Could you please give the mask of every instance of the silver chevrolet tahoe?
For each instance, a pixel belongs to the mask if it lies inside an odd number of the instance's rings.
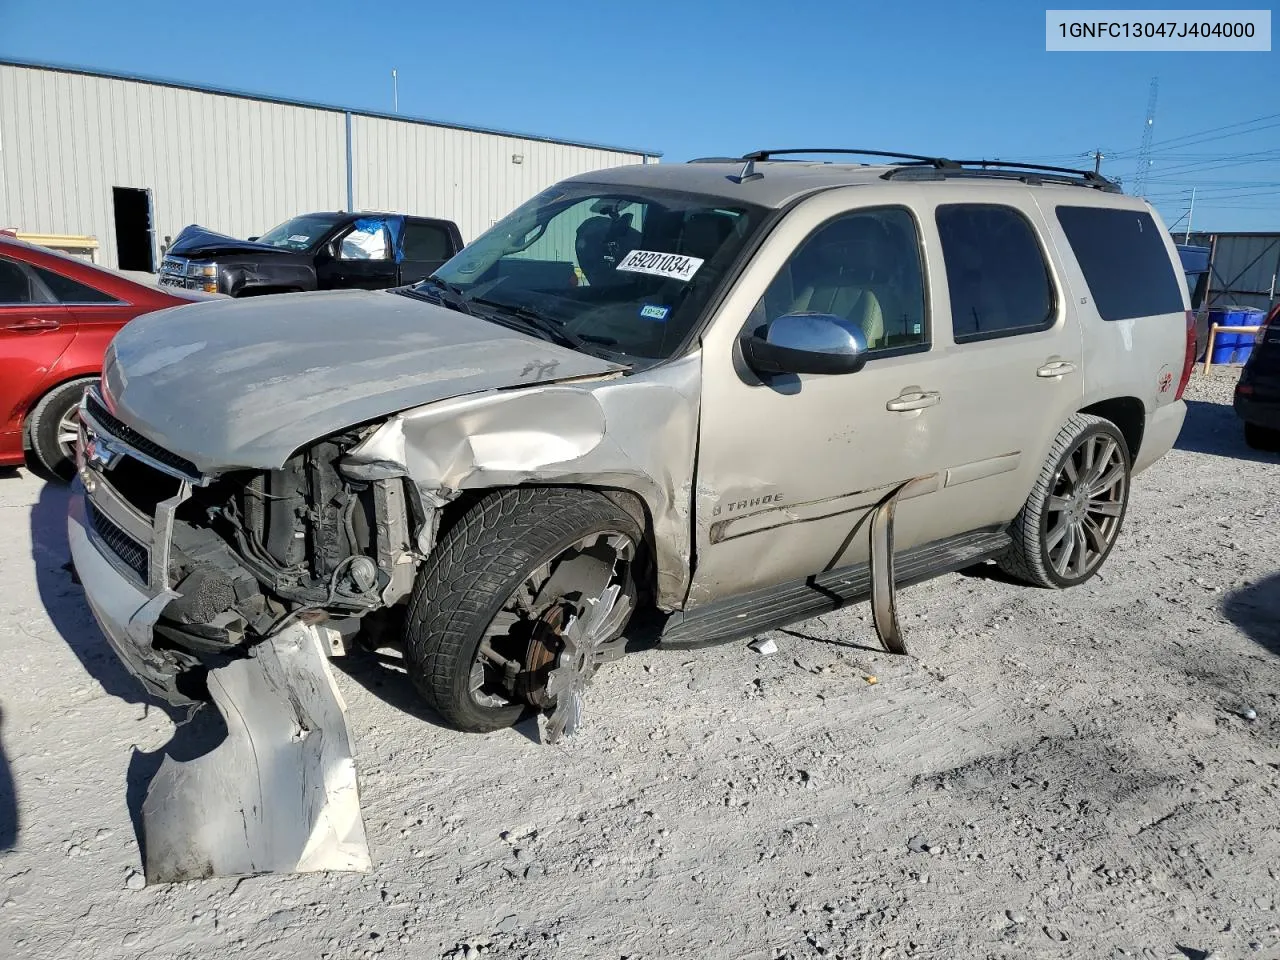
[[[903,651],[893,588],[989,560],[1030,585],[1063,589],[1093,577],[1118,540],[1133,477],[1170,450],[1182,425],[1191,359],[1186,293],[1174,245],[1152,207],[1091,172],[880,154],[874,164],[796,160],[808,151],[762,151],[740,158],[624,167],[571,178],[534,197],[419,284],[391,291],[321,293],[191,305],[136,319],[117,336],[81,409],[78,492],[68,521],[75,565],[99,624],[121,658],[152,692],[179,704],[208,696],[208,676],[287,629],[312,629],[334,655],[365,638],[402,642],[405,667],[423,698],[450,723],[470,732],[497,729],[532,711],[546,713],[553,737],[574,728],[591,675],[630,642],[685,646],[745,637],[867,598],[884,644]]]

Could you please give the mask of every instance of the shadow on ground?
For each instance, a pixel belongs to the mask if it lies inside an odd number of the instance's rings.
[[[39,595],[46,612],[56,631],[80,661],[87,673],[100,683],[106,693],[131,703],[158,705],[119,661],[93,620],[81,588],[69,567],[70,557],[66,525],[70,488],[47,482],[41,489],[39,498],[30,513],[30,534]]]
[[[3,712],[0,710],[0,854],[15,847],[19,828],[19,813],[15,785],[3,745]]]
[[[71,568],[66,522],[70,488],[56,483],[45,483],[30,516],[32,552],[41,601],[54,628],[86,670],[110,696],[165,713],[177,725],[172,739],[160,749],[149,753],[135,750],[129,764],[126,786],[126,800],[140,848],[145,844],[141,824],[141,808],[150,782],[166,754],[180,761],[191,760],[213,749],[225,736],[225,725],[215,709],[206,707],[189,716],[187,711],[150,696],[119,660],[92,618],[82,590]],[[4,849],[5,797],[4,774],[0,772],[0,850]],[[9,797],[15,792],[10,784]]]
[[[1186,400],[1188,410],[1186,420],[1174,447],[1179,450],[1254,462],[1269,463],[1280,462],[1280,455],[1251,449],[1244,443],[1243,426],[1230,405]]]
[[[1239,629],[1255,642],[1274,655],[1280,656],[1280,571],[1248,586],[1232,592],[1224,600],[1223,613]]]
[[[348,656],[332,660],[331,665],[340,669],[343,674],[395,709],[425,723],[456,734],[456,730],[423,700],[405,671],[403,658],[399,652],[387,647],[381,647],[376,651],[369,651],[358,647]],[[536,713],[531,710],[512,728],[519,734],[536,743],[541,742]]]

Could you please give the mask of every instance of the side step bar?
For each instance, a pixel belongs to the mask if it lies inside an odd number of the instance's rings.
[[[869,599],[871,595],[871,571],[869,563],[862,563],[719,601],[687,614],[673,613],[653,634],[647,630],[635,639],[675,649],[690,649],[740,640]],[[970,532],[908,549],[894,555],[894,585],[907,586],[976,564],[1001,553],[1012,543],[1006,527],[995,527]]]

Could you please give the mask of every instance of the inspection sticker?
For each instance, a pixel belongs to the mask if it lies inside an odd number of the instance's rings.
[[[641,307],[640,314],[642,318],[658,321],[664,321],[671,310],[668,307],[649,304]]]
[[[637,249],[630,252],[615,268],[620,271],[634,272],[687,281],[693,277],[705,261],[701,258],[665,253],[641,250]]]
[[[306,235],[291,235],[288,239],[289,242],[308,242],[310,239],[310,237]]]

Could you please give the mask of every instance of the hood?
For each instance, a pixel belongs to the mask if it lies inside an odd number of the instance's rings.
[[[165,449],[185,457],[205,473],[238,468],[277,469],[299,448],[339,430],[435,401],[498,388],[520,387],[623,370],[619,365],[432,304],[381,291],[338,291],[199,303],[143,315],[127,324],[110,344],[103,366],[104,399],[117,417]]]
[[[231,237],[194,224],[183,229],[165,253],[188,258],[226,253],[237,253],[288,258],[299,258],[299,252]]]

